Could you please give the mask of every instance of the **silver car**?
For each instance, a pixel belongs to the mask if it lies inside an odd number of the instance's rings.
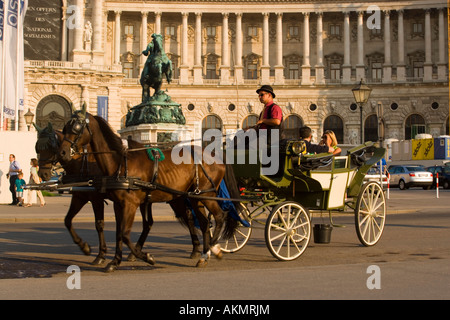
[[[422,187],[426,189],[430,188],[433,182],[433,177],[432,173],[427,171],[423,166],[413,165],[393,165],[388,168],[390,178],[389,180],[390,186],[398,186],[402,190],[412,187]]]

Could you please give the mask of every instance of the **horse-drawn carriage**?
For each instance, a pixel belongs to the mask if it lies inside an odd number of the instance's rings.
[[[41,168],[47,168],[46,164],[60,161],[66,164],[76,160],[83,166],[88,163],[87,156],[96,157],[91,162],[98,166],[102,174],[99,178],[61,184],[56,187],[66,188],[76,186],[72,191],[93,192],[105,195],[114,202],[117,228],[116,258],[107,266],[107,271],[113,271],[121,262],[122,240],[130,247],[132,254],[151,264],[155,262],[152,256],[142,253],[141,249],[153,222],[149,208],[153,202],[168,202],[176,213],[189,228],[194,246],[193,255],[198,248],[199,244],[193,222],[193,214],[198,219],[203,236],[203,253],[198,265],[203,266],[210,252],[220,257],[221,251],[234,252],[242,248],[247,242],[253,229],[258,222],[264,224],[266,244],[272,255],[281,260],[292,260],[298,258],[306,249],[311,237],[311,220],[313,212],[322,210],[331,211],[343,212],[347,206],[354,211],[356,231],[359,239],[365,246],[375,245],[381,237],[385,225],[386,203],[382,187],[376,182],[363,183],[364,175],[384,154],[384,149],[375,147],[371,142],[349,150],[347,156],[315,155],[303,155],[304,145],[301,141],[288,141],[280,149],[280,170],[274,176],[261,174],[262,163],[222,165],[201,163],[185,163],[174,165],[170,150],[147,152],[149,148],[135,143],[130,145],[128,150],[124,149],[120,140],[101,118],[78,110],[67,124],[52,148],[54,156],[41,157]],[[130,242],[129,234],[136,210],[140,205],[144,223],[143,231],[136,247]],[[217,195],[217,190],[222,187],[222,181],[226,181],[231,199],[222,198]],[[235,215],[224,212],[220,205],[229,199],[234,205]],[[36,151],[43,151],[45,143],[38,142]],[[73,232],[74,241],[81,246],[82,240]],[[249,153],[248,149],[236,152]],[[83,179],[80,169],[75,169]],[[70,219],[77,213],[72,211]],[[223,249],[217,246],[218,241]]]
[[[292,260],[298,258],[305,250],[310,240],[312,231],[311,219],[314,212],[328,211],[332,223],[332,212],[348,213],[348,207],[354,215],[357,236],[363,245],[372,246],[378,242],[384,229],[386,213],[386,202],[384,193],[380,183],[373,181],[364,184],[364,177],[368,170],[383,157],[385,149],[376,147],[369,142],[349,150],[346,156],[333,156],[329,154],[304,155],[302,141],[289,141],[280,149],[280,170],[276,175],[267,176],[260,173],[261,164],[233,164],[234,172],[239,182],[243,202],[248,210],[245,217],[251,227],[242,226],[231,240],[222,240],[223,251],[235,252],[242,248],[249,239],[252,227],[256,224],[264,224],[266,245],[273,256],[280,260]]]

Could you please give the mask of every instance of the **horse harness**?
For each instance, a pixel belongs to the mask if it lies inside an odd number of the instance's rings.
[[[112,176],[94,177],[93,181],[87,182],[101,193],[104,193],[110,190],[115,190],[119,189],[132,190],[145,189],[153,191],[157,190],[182,196],[199,196],[204,193],[213,192],[217,193],[217,188],[201,163],[195,163],[195,187],[194,191],[186,192],[176,190],[160,184],[156,182],[158,176],[159,164],[161,160],[161,153],[158,149],[147,147],[132,149],[126,149],[123,156],[123,161],[120,162],[115,174]],[[143,181],[137,177],[128,177],[128,166],[127,153],[137,151],[146,150],[150,149],[149,158],[153,158],[153,167],[152,176],[149,182]],[[70,143],[71,157],[77,154],[81,154],[83,158],[83,164],[86,163],[87,169],[87,158],[88,154],[105,153],[114,152],[116,151],[94,152],[87,152],[87,149],[84,147],[82,152],[79,152],[77,144],[81,137],[82,132],[86,128],[92,137],[92,132],[89,126],[89,119],[80,120],[78,116],[74,116],[69,123],[71,132],[77,137],[72,141],[64,136],[64,140]],[[200,190],[200,186],[199,167],[200,167],[212,186],[209,190]],[[124,164],[124,175],[120,176]],[[63,132],[65,134],[66,127],[65,125]],[[82,168],[86,167],[83,165]]]

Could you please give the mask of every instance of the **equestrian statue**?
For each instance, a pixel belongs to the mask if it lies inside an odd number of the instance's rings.
[[[163,38],[161,34],[152,34],[152,40],[147,47],[142,53],[143,55],[148,56],[140,78],[140,83],[142,87],[142,102],[145,103],[151,100],[165,100],[170,99],[161,88],[164,74],[168,83],[172,82],[172,63],[165,53],[163,46]],[[150,97],[150,87],[155,90],[153,97]]]

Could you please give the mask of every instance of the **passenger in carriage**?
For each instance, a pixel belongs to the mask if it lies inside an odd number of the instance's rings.
[[[338,156],[341,154],[341,147],[340,149],[337,145],[337,140],[335,135],[333,131],[331,130],[326,130],[322,136],[322,141],[318,144],[322,145],[326,145],[330,146],[334,149],[333,151],[333,155]]]
[[[306,145],[306,153],[309,154],[329,153],[333,153],[335,151],[334,148],[329,145],[328,142],[324,145],[320,145],[311,143],[312,135],[312,131],[310,127],[304,126],[299,129],[299,138],[305,141]]]

